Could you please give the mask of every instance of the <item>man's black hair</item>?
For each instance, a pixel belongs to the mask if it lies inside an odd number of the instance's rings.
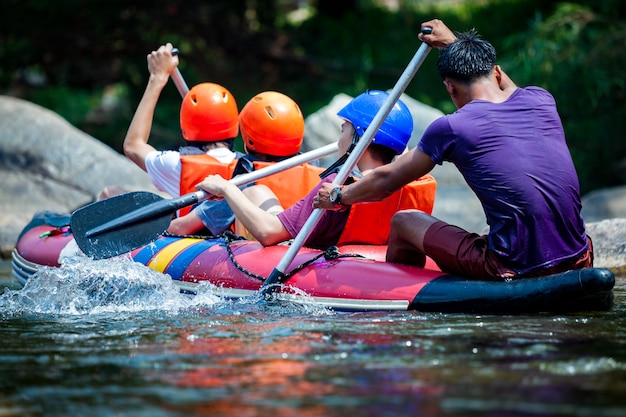
[[[496,52],[494,47],[488,42],[482,39],[475,29],[462,33],[456,33],[456,40],[440,51],[437,66],[438,72],[442,79],[449,78],[461,82],[467,83],[487,75],[493,70],[496,60]]]

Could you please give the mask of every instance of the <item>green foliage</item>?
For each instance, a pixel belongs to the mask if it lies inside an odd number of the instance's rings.
[[[626,26],[624,22],[600,15],[588,7],[571,4],[562,4],[548,19],[535,21],[528,31],[508,38],[507,50],[517,52],[508,56],[504,65],[513,70],[517,83],[539,85],[549,90],[555,97],[563,121],[571,151],[580,176],[583,192],[602,186],[618,185],[626,180],[620,166],[626,159],[626,81],[623,76],[626,65]]]
[[[66,120],[71,124],[75,126],[80,126],[83,122],[90,110],[97,107],[98,101],[98,95],[87,91],[71,89],[65,86],[54,86],[35,91],[32,96],[32,100],[43,107],[54,109],[58,113],[65,116]]]
[[[386,89],[391,88],[419,46],[417,35],[422,23],[436,16],[454,30],[463,31],[474,27],[501,52],[503,38],[516,31],[524,31],[536,14],[549,13],[554,5],[541,0],[507,0],[442,2],[434,0],[404,0],[398,12],[378,8],[370,0],[369,6],[346,11],[341,19],[333,19],[326,16],[317,15],[297,27],[288,28],[292,43],[313,69],[315,91],[306,93],[306,103],[312,98],[315,106],[312,111],[328,101],[328,97],[341,91],[354,96],[367,88]],[[456,110],[446,92],[436,71],[437,52],[433,51],[407,89],[407,94],[426,104],[436,107],[447,113]],[[304,73],[300,78],[307,77]]]
[[[191,0],[176,2],[171,0],[87,2],[72,0],[51,3],[38,0],[3,0],[0,4],[0,93],[19,96],[54,110],[78,127],[120,151],[126,130],[147,82],[146,53],[169,41],[180,49],[180,69],[190,87],[205,80],[223,84],[234,94],[240,108],[258,91],[279,90],[297,100],[306,116],[318,110],[340,92],[355,95],[367,88],[391,89],[420,44],[417,36],[421,23],[437,16],[458,32],[475,28],[498,49],[500,63],[519,85],[535,84],[545,87],[555,95],[584,191],[626,181],[617,169],[620,160],[626,160],[624,148],[624,59],[626,2],[622,0],[580,0],[568,5],[542,0],[402,0],[397,11],[380,8],[381,0],[311,1],[294,13],[293,3],[280,0]],[[150,142],[160,149],[175,148],[181,144],[178,120],[180,97],[173,85],[165,89],[157,107]],[[455,110],[434,68],[438,53],[432,52],[406,91],[416,99],[449,113]],[[115,106],[102,108],[113,95]]]

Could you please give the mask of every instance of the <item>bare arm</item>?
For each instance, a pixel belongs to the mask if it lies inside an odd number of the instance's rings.
[[[171,55],[172,45],[168,43],[162,46],[156,51],[154,51],[147,56],[148,68],[150,75],[146,89],[134,115],[126,135],[123,146],[125,155],[141,168],[145,171],[145,156],[156,149],[148,143],[155,108],[162,90],[167,83],[170,74],[178,64],[178,57]]]
[[[343,187],[341,194],[341,203],[348,205],[363,202],[382,200],[406,184],[421,177],[431,171],[434,165],[430,157],[416,147],[393,162],[375,169],[371,171],[360,180],[350,185]],[[336,186],[326,182],[319,191],[313,208],[331,209],[336,208],[330,201],[329,195],[330,190]]]
[[[170,233],[175,234],[179,234],[184,235],[197,233],[199,231],[204,227],[204,225],[201,220],[193,210],[186,215],[172,220],[167,230]]]
[[[280,221],[277,216],[269,213],[257,206],[249,200],[237,186],[218,175],[209,175],[201,183],[196,186],[196,189],[202,189],[217,197],[223,197],[227,202],[236,217],[242,224],[262,245],[266,246],[274,244],[290,239],[292,237]]]

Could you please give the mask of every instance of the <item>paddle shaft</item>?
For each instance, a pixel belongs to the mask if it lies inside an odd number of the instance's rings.
[[[407,87],[428,54],[431,48],[426,42],[422,44],[402,74],[391,92],[375,116],[370,125],[332,182],[338,185],[343,184],[353,170],[361,156],[370,144],[374,137],[393,107]],[[313,211],[279,263],[264,282],[261,291],[262,295],[267,296],[275,289],[276,285],[283,281],[285,271],[291,263],[319,221],[323,210],[318,208]]]
[[[85,233],[85,237],[91,238],[109,231],[122,228],[145,220],[161,216],[168,213],[172,214],[178,209],[192,205],[201,200],[208,198],[209,194],[202,190],[187,194],[174,199],[165,199],[132,211],[128,213],[89,230]],[[332,143],[311,151],[280,161],[268,166],[249,173],[240,175],[229,181],[239,187],[252,183],[258,180],[286,170],[301,164],[315,160],[328,155],[337,151],[337,143]]]
[[[332,143],[322,147],[275,163],[255,171],[238,176],[228,181],[239,187],[255,182],[258,180],[286,170],[295,166],[315,160],[329,155],[337,151],[338,148],[337,143]],[[188,195],[196,194],[200,201],[211,196],[202,190],[201,190]],[[186,207],[185,206],[177,207],[179,208]]]
[[[180,95],[184,98],[189,91],[189,88],[182,76],[182,74],[177,66],[170,75]],[[173,48],[171,53],[173,57],[179,55],[179,50],[177,48]]]

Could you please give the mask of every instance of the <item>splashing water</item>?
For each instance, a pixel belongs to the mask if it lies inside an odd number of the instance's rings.
[[[95,261],[81,256],[65,258],[61,268],[43,267],[32,276],[21,290],[8,291],[0,296],[0,309],[6,314],[35,313],[73,315],[96,314],[125,311],[127,312],[152,310],[175,311],[199,304],[209,305],[222,301],[219,297],[212,294],[209,288],[205,288],[196,298],[183,295],[169,276],[150,269],[125,257]]]
[[[267,303],[258,295],[240,298],[236,300],[228,299],[221,295],[221,289],[207,282],[200,283],[195,289],[195,295],[183,294],[170,276],[151,269],[125,256],[110,259],[94,260],[78,255],[65,258],[61,267],[42,267],[30,278],[21,290],[8,290],[0,296],[0,318],[4,319],[25,314],[82,315],[114,314],[152,311],[157,312],[178,313],[195,309],[205,312],[208,308],[225,312],[257,312],[261,310],[272,315],[298,314],[323,315],[331,313],[327,308],[306,303],[302,305],[289,303]],[[300,294],[303,299],[307,294]]]

